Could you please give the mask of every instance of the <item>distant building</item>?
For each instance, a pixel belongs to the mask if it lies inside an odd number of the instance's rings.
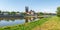
[[[32,9],[30,12],[31,15],[35,15],[35,13]]]
[[[26,5],[25,10],[27,13],[29,9]]]
[[[3,15],[8,15],[8,12],[2,12]]]
[[[29,9],[26,5],[25,10],[26,14],[32,16],[38,15],[34,12],[36,11],[30,10],[29,12]]]
[[[16,15],[20,15],[22,13],[16,13]]]
[[[32,10],[28,11],[30,12],[26,12],[27,15],[35,15],[35,12]]]

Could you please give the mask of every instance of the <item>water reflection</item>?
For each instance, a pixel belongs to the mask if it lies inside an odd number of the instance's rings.
[[[15,18],[17,19],[13,18],[9,18],[11,19],[5,18],[0,18],[0,27],[3,26],[8,26],[20,24],[25,24],[23,23],[29,22],[33,20],[35,20],[35,18],[27,18],[23,19]]]
[[[4,20],[0,20],[0,26],[9,26],[19,24],[24,24],[25,23],[25,19],[20,19],[10,20],[2,19]]]

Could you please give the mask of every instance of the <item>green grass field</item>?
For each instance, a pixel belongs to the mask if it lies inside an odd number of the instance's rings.
[[[40,26],[36,26],[33,30],[60,30],[60,17],[51,17],[53,18],[49,18],[49,20],[41,25]]]

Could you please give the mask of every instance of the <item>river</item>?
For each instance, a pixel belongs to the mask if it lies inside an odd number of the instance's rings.
[[[0,27],[3,26],[8,26],[20,24],[24,24],[25,23],[25,19],[16,19],[14,20],[0,20]]]
[[[0,27],[7,26],[13,26],[18,24],[22,24],[26,23],[25,20],[26,19],[18,19],[12,20],[8,19],[10,20],[4,19],[2,20],[0,20]],[[27,21],[30,22],[32,21]],[[36,19],[35,18],[35,20],[36,20]]]

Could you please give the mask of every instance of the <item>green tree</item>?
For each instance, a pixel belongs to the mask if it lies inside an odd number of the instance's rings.
[[[26,13],[21,12],[22,15],[26,15]]]
[[[38,15],[39,16],[43,15],[43,12],[39,12]]]
[[[60,7],[58,7],[57,10],[57,16],[60,17]]]
[[[40,15],[43,15],[43,12],[40,12]]]
[[[18,10],[16,13],[20,13]]]
[[[17,13],[13,11],[12,13],[11,11],[11,15],[15,15]]]
[[[1,10],[0,12],[1,14]]]
[[[11,13],[12,12],[8,12],[9,16]]]

